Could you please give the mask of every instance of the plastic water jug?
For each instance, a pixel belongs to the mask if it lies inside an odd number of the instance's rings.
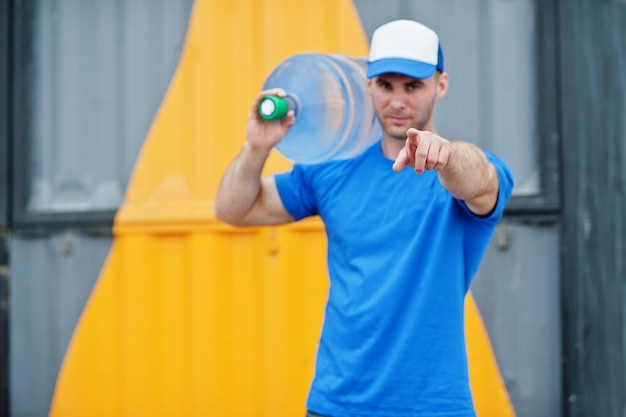
[[[280,87],[287,92],[287,97],[283,99],[273,96],[266,97],[259,105],[259,111],[262,117],[269,120],[284,117],[289,109],[294,110],[296,122],[276,148],[281,154],[295,162],[309,164],[332,160],[351,158],[361,153],[381,137],[381,129],[375,113],[373,103],[367,89],[366,68],[367,58],[353,58],[336,54],[301,53],[287,59],[277,66],[267,78],[263,89]]]

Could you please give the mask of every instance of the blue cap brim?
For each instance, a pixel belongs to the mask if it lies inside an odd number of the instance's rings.
[[[429,64],[412,60],[400,58],[386,58],[368,63],[366,75],[367,78],[372,78],[379,75],[387,73],[398,73],[419,79],[423,79],[431,77],[437,69],[436,65]]]

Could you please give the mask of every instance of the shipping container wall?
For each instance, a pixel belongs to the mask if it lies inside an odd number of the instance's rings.
[[[14,232],[11,241],[11,291],[10,386],[12,415],[23,416],[34,416],[47,415],[58,375],[70,339],[103,265],[111,244],[111,238],[73,230],[46,234],[29,234],[22,232]]]
[[[9,342],[9,276],[7,244],[9,240],[8,236],[9,218],[9,174],[10,170],[9,163],[9,139],[10,131],[9,122],[10,118],[9,113],[10,104],[9,87],[9,72],[10,18],[8,2],[0,2],[0,416],[8,416],[9,412],[9,352],[8,348]]]
[[[4,1],[0,3],[0,230],[8,228],[9,185],[9,143],[10,127],[9,123],[10,119],[9,113],[10,103],[9,62],[10,48],[10,34],[9,3]]]
[[[9,236],[5,230],[0,233],[0,416],[8,416],[10,409],[9,388],[10,390],[9,373],[9,305],[10,301],[9,286],[8,252],[9,242]]]
[[[9,416],[9,409],[9,318],[9,279],[8,260],[9,222],[10,170],[9,141],[10,133],[10,84],[9,80],[10,68],[10,47],[11,31],[10,6],[8,1],[0,1],[0,416]]]
[[[15,135],[24,135],[24,141],[16,141],[17,155],[28,168],[27,174],[19,178],[20,206],[15,208],[18,215],[45,213],[81,213],[117,209],[122,202],[137,156],[178,64],[186,33],[192,1],[75,2],[70,0],[51,1],[33,0],[15,4],[16,28],[21,36],[16,51],[18,69],[15,76],[22,90],[16,92],[16,115],[21,123]]]
[[[472,286],[472,290],[489,334],[505,384],[518,417],[523,416],[562,416],[562,370],[560,330],[561,326],[560,269],[558,262],[560,242],[560,226],[551,220],[546,222],[517,219],[508,217],[499,225]]]
[[[14,159],[16,163],[15,218],[20,220],[12,234],[11,257],[11,281],[10,382],[11,416],[42,416],[48,414],[59,372],[71,337],[111,247],[112,231],[89,221],[94,211],[117,210],[122,201],[138,154],[179,62],[193,2],[109,2],[79,3],[71,1],[54,2],[33,0],[14,4],[15,29],[14,98],[15,120]],[[52,214],[65,214],[80,224],[56,221]],[[41,224],[40,218],[51,219]]]
[[[16,68],[15,130],[16,186],[14,209],[19,220],[11,245],[11,416],[183,415],[276,416],[302,415],[312,373],[327,288],[324,228],[317,218],[284,227],[233,229],[215,221],[211,205],[221,174],[245,141],[245,121],[249,104],[271,70],[284,59],[303,50],[364,56],[373,28],[393,18],[412,18],[430,25],[440,33],[452,90],[439,106],[436,123],[442,135],[473,141],[501,155],[510,164],[517,179],[516,197],[544,196],[543,162],[538,153],[545,139],[537,106],[543,92],[538,88],[539,20],[546,3],[530,1],[453,1],[443,2],[377,1],[257,2],[186,1],[81,3],[62,1],[52,3],[33,0],[15,4]],[[480,417],[559,415],[560,407],[558,260],[558,228],[554,222],[540,226],[511,219],[500,226],[472,288],[477,298],[468,297],[468,345],[474,395]],[[290,162],[274,152],[265,168],[267,173],[289,169]],[[112,231],[89,216],[116,211]],[[540,341],[531,352],[511,343],[512,339]]]
[[[572,417],[625,415],[626,404],[626,150],[626,3],[622,1],[597,2],[580,0],[562,1],[560,27],[561,48],[559,57],[562,63],[559,80],[562,93],[563,113],[562,123],[563,193],[565,201],[563,208],[564,237],[562,250],[564,317],[564,399],[567,415]]]

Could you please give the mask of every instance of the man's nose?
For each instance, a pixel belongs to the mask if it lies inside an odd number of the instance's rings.
[[[392,95],[390,103],[391,107],[395,109],[402,109],[405,107],[405,103],[404,96],[402,93],[394,92]]]

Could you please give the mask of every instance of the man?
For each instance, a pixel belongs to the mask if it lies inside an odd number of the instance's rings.
[[[408,416],[475,417],[469,383],[464,334],[464,298],[513,187],[510,171],[498,158],[467,142],[447,140],[438,135],[432,123],[436,102],[446,94],[449,75],[443,71],[443,57],[436,32],[419,23],[400,19],[382,26],[373,33],[367,73],[368,85],[383,132],[380,142],[353,159],[309,165],[295,164],[290,172],[260,178],[266,157],[296,121],[292,112],[282,121],[265,122],[256,114],[259,101],[268,94],[286,94],[280,88],[262,92],[254,99],[247,126],[247,143],[225,172],[216,199],[215,211],[217,218],[236,226],[283,224],[318,214],[324,222],[328,241],[328,267],[331,283],[316,365],[316,372],[307,403],[309,415],[372,417]]]

